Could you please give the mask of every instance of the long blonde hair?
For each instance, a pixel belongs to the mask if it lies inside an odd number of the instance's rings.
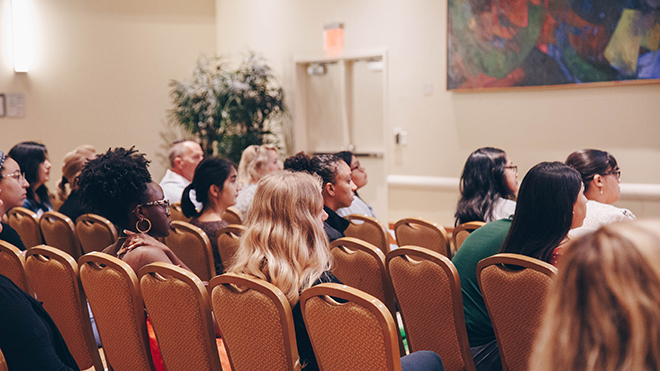
[[[268,161],[268,151],[274,151],[277,155],[278,151],[277,146],[270,144],[265,144],[261,145],[250,145],[243,151],[238,169],[238,181],[243,184],[256,183],[265,175],[264,168]]]
[[[576,371],[660,370],[660,221],[634,221],[608,225],[575,241],[567,247],[559,269],[559,274],[549,295],[547,308],[530,363],[530,370],[540,371],[551,370]]]
[[[246,231],[240,239],[240,245],[228,272],[243,273],[263,279],[277,286],[286,296],[292,305],[298,302],[300,292],[312,286],[321,275],[330,268],[331,257],[328,248],[328,240],[318,216],[322,209],[321,182],[319,178],[306,173],[295,173],[288,171],[278,171],[265,176],[259,181],[252,205],[245,221]]]

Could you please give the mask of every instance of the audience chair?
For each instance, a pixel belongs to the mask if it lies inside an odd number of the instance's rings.
[[[356,214],[351,214],[346,217],[351,223],[344,232],[345,236],[357,238],[367,242],[381,249],[384,254],[388,254],[390,245],[389,242],[389,234],[382,226],[378,220],[372,217]]]
[[[446,257],[438,253],[424,248],[405,246],[392,251],[387,255],[387,265],[403,320],[410,351],[429,350],[436,352],[440,356],[446,371],[474,371],[475,367],[471,353],[466,330],[459,275],[451,261]]]
[[[29,292],[28,283],[25,271],[25,258],[23,253],[15,246],[5,241],[0,240],[0,274],[4,275],[25,292]]]
[[[188,371],[197,371],[201,370],[222,371],[215,337],[209,294],[207,290],[200,279],[192,273],[182,268],[166,263],[153,263],[143,267],[139,271],[140,286],[145,306],[156,335],[165,367],[169,370]]]
[[[80,284],[78,266],[75,260],[69,255],[56,248],[48,246],[32,247],[27,252],[25,268],[31,290],[30,294],[43,303],[44,308],[52,318],[62,335],[70,351],[81,370],[87,369],[94,366],[96,370],[103,370],[103,366],[93,333],[84,292]]]
[[[214,313],[234,371],[269,370],[280,370],[284,371],[301,369],[297,348],[296,338],[291,306],[283,293],[276,287],[268,282],[245,275],[227,273],[212,279],[209,285]]]
[[[398,246],[404,246],[409,245],[423,247],[439,253],[447,257],[451,257],[450,245],[447,233],[443,227],[421,218],[405,218],[396,222],[394,228],[396,239]]]
[[[240,212],[236,209],[232,207],[228,207],[226,211],[222,218],[225,221],[230,224],[236,224],[241,225],[242,223],[242,217],[243,217]]]
[[[478,262],[477,268],[477,278],[491,321],[498,345],[504,371],[528,371],[528,364],[532,349],[533,342],[541,323],[541,317],[545,307],[545,300],[547,292],[552,280],[556,275],[557,269],[551,265],[542,261],[522,255],[514,254],[498,254]]]
[[[70,255],[76,260],[82,255],[82,250],[78,239],[73,221],[67,216],[58,212],[50,211],[43,214],[39,221],[40,227],[45,243],[50,246],[58,248]]]
[[[185,265],[203,281],[208,281],[216,275],[215,266],[210,240],[202,229],[186,222],[178,221],[171,222],[171,230],[170,235],[164,238],[164,242]]]
[[[452,240],[454,248],[453,254],[458,250],[464,241],[472,232],[487,223],[484,222],[473,221],[474,222],[469,222],[461,224],[455,227],[452,236]]]
[[[151,359],[144,307],[137,277],[133,270],[128,264],[113,256],[98,252],[91,252],[81,257],[79,261],[81,282],[92,310],[102,343],[105,356],[112,369],[116,370],[153,371],[154,367]]]
[[[28,209],[21,207],[14,207],[7,212],[8,218],[8,223],[19,235],[26,248],[29,248],[43,244],[43,241],[39,224],[39,218],[36,213]]]
[[[324,283],[305,290],[301,296],[300,304],[304,320],[320,370],[342,370],[359,369],[400,371],[401,367],[397,341],[397,329],[393,318],[384,304],[374,297],[354,288],[334,283]],[[348,302],[340,303],[334,299],[338,299]]]
[[[171,219],[173,221],[178,221],[189,222],[191,218],[186,217],[183,213],[180,202],[177,202],[170,205]]]
[[[107,247],[115,243],[118,239],[118,234],[115,226],[107,219],[99,215],[93,214],[84,214],[76,219],[76,231],[84,254],[95,251],[102,251]]]
[[[225,267],[231,260],[238,249],[240,236],[245,232],[245,227],[237,224],[233,224],[220,229],[217,233],[217,244],[218,250],[221,260]]]

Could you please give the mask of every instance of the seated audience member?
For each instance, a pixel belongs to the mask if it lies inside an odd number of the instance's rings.
[[[54,322],[39,302],[22,290],[6,277],[0,274],[0,322],[0,348],[5,358],[8,370],[54,370],[63,371],[80,370],[76,362]]]
[[[258,181],[264,176],[272,172],[277,171],[282,169],[280,164],[278,151],[276,146],[271,144],[265,144],[263,145],[252,145],[247,147],[242,154],[238,169],[238,181],[241,186],[235,207],[240,213],[242,219],[244,220],[255,193]]]
[[[48,159],[48,155],[46,147],[42,144],[34,142],[23,142],[16,145],[9,151],[8,156],[15,160],[24,172],[25,178],[30,185],[27,191],[27,196],[22,206],[36,213],[40,217],[44,212],[53,210],[53,209],[46,183],[50,177],[50,172],[51,164]]]
[[[166,198],[172,203],[176,203],[181,201],[183,191],[191,182],[193,178],[195,169],[204,157],[204,153],[200,145],[194,141],[186,140],[173,142],[168,152],[171,168],[167,170],[160,183]]]
[[[301,172],[280,171],[265,176],[259,181],[252,206],[245,221],[246,231],[241,238],[236,257],[227,271],[237,273],[246,274],[270,282],[282,291],[292,305],[298,351],[304,371],[314,371],[319,369],[314,354],[303,320],[299,302],[301,292],[308,288],[324,282],[340,283],[336,277],[330,272],[331,258],[328,248],[328,240],[323,230],[323,221],[327,216],[321,193],[321,180],[316,176]],[[402,359],[402,370],[442,370],[442,363],[438,355],[430,351],[414,352]]]
[[[360,163],[356,156],[348,151],[343,151],[334,154],[339,157],[350,167],[352,179],[357,188],[351,206],[344,208],[337,209],[337,214],[343,217],[345,217],[351,214],[356,214],[365,215],[371,217],[376,217],[371,207],[366,202],[361,199],[357,193],[358,190],[367,184],[367,174],[365,168]]]
[[[345,236],[344,232],[351,222],[337,215],[336,210],[351,205],[356,187],[352,180],[351,172],[349,166],[342,160],[338,157],[333,155],[321,155],[310,159],[304,152],[301,152],[285,160],[284,168],[294,171],[303,171],[321,176],[322,182],[324,210],[328,215],[324,223],[324,228],[330,241],[332,241]]]
[[[460,277],[466,325],[469,341],[477,370],[501,370],[500,356],[489,316],[477,282],[476,268],[479,261],[501,252],[508,252],[522,254],[549,262],[556,247],[564,243],[568,232],[571,226],[579,226],[584,218],[586,200],[581,192],[582,184],[578,173],[573,169],[559,162],[543,162],[533,167],[526,175],[522,182],[514,216],[506,219],[496,220],[485,225],[471,233],[457,252],[452,261],[456,267]]]
[[[504,151],[495,148],[485,147],[474,151],[468,158],[464,166],[460,181],[460,196],[455,215],[455,225],[473,221],[489,222],[508,217],[514,213],[516,205],[516,195],[518,191],[517,168],[508,157]]]
[[[615,207],[611,204],[619,200],[620,194],[620,178],[621,172],[614,157],[607,152],[593,149],[583,149],[570,154],[565,163],[580,172],[585,189],[585,195],[588,200],[587,205],[587,214],[583,226],[571,231],[571,235],[578,236],[598,229],[601,225],[619,221],[635,219],[635,215],[629,210]]]
[[[26,195],[29,184],[26,180],[22,172],[20,167],[15,160],[5,155],[4,152],[0,151],[0,173],[2,177],[0,179],[0,217],[4,215],[10,208],[22,206]],[[17,232],[8,224],[1,222],[0,239],[12,244],[21,250],[27,250]]]
[[[58,196],[63,203],[57,211],[67,216],[75,223],[76,219],[81,215],[87,213],[87,209],[81,202],[78,190],[78,177],[87,161],[96,157],[96,151],[91,145],[82,145],[65,155],[62,168],[62,178],[58,184]],[[69,191],[67,194],[67,183],[69,186]]]
[[[548,297],[542,326],[536,341],[530,364],[530,371],[615,371],[634,370],[645,371],[660,370],[660,253],[660,223],[656,221],[627,221],[605,225],[595,232],[587,234],[571,243],[568,247]]]
[[[239,188],[236,169],[233,164],[229,161],[215,157],[204,158],[196,168],[192,183],[184,189],[181,205],[184,215],[193,219],[189,222],[205,231],[211,243],[217,274],[223,274],[223,266],[217,246],[217,231],[230,224],[222,219],[227,208],[235,204]],[[191,193],[196,194],[196,200],[203,205],[202,211],[197,211],[191,199]]]
[[[188,269],[170,249],[155,238],[168,236],[170,232],[169,202],[164,198],[162,190],[158,184],[152,181],[148,168],[149,162],[142,153],[138,153],[135,149],[115,148],[88,162],[79,176],[79,190],[81,198],[94,212],[108,219],[117,226],[122,235],[116,243],[107,247],[103,252],[119,258],[129,264],[136,274],[142,266],[155,262],[171,263]]]

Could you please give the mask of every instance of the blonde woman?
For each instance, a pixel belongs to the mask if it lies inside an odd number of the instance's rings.
[[[240,245],[233,262],[227,271],[246,274],[268,281],[278,287],[292,304],[299,355],[305,371],[318,370],[312,347],[305,328],[299,304],[300,292],[312,286],[325,282],[341,283],[330,272],[331,256],[328,250],[328,240],[323,228],[323,222],[328,215],[324,212],[320,178],[303,172],[278,171],[265,176],[258,183],[252,206],[244,224],[247,228],[240,240]],[[403,370],[442,370],[442,365],[438,356],[431,352],[418,352],[401,360]]]
[[[256,145],[249,146],[243,151],[238,170],[238,180],[242,187],[234,207],[239,211],[242,218],[245,219],[248,210],[252,202],[256,189],[258,181],[264,176],[275,171],[281,170],[281,166],[279,162],[279,156],[277,146],[270,144],[265,144],[260,146]]]
[[[83,166],[90,160],[96,158],[96,150],[90,145],[81,145],[72,151],[66,154],[63,161],[62,172],[62,178],[58,183],[58,197],[64,203],[59,207],[58,212],[68,216],[74,223],[79,216],[87,212],[86,208],[81,201],[78,189],[78,177],[81,173]]]
[[[546,311],[530,364],[530,370],[541,371],[551,370],[578,371],[660,370],[660,276],[660,221],[632,221],[606,225],[595,232],[585,235],[568,246],[559,269],[559,274],[549,295]]]

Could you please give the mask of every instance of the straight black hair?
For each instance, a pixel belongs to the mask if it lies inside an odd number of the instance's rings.
[[[460,190],[461,196],[457,205],[455,225],[473,221],[485,221],[491,218],[495,201],[499,198],[515,199],[514,191],[509,188],[506,181],[506,153],[502,150],[486,146],[475,151],[467,158],[460,180]]]
[[[190,185],[185,188],[182,195],[181,205],[182,211],[186,217],[196,217],[202,214],[196,210],[196,209],[190,198],[190,191],[194,188],[196,195],[196,200],[205,206],[209,203],[208,192],[211,185],[216,185],[222,191],[225,182],[231,172],[232,168],[236,168],[235,164],[228,160],[215,157],[206,157],[197,166],[195,170],[193,179]]]
[[[39,165],[45,161],[48,157],[45,145],[36,142],[28,141],[16,144],[9,152],[8,156],[16,161],[25,175],[26,180],[31,185],[26,189],[28,199],[34,200],[36,193],[39,197],[42,203],[51,204],[48,190],[45,184],[34,190],[33,185],[38,182],[39,172]]]
[[[567,235],[572,224],[573,214],[573,207],[581,189],[581,178],[579,173],[571,167],[560,162],[543,162],[534,166],[526,175],[521,183],[515,212],[509,233],[500,252],[523,254],[549,263],[553,251]]]
[[[581,175],[582,180],[585,187],[585,192],[587,191],[595,175],[604,173],[609,170],[613,170],[618,167],[616,159],[609,152],[593,149],[584,149],[573,152],[569,155],[566,161],[566,164],[576,169]]]

